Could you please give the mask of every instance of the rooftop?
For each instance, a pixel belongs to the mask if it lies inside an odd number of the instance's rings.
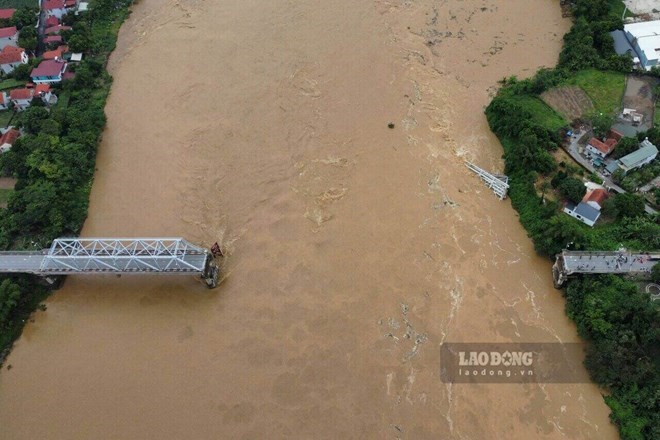
[[[660,56],[660,51],[657,50],[660,48],[660,20],[641,22],[624,25],[624,30],[635,39],[637,44],[648,60],[657,60]]]
[[[39,66],[33,69],[30,75],[32,77],[45,77],[59,76],[66,67],[66,63],[53,60],[45,60],[40,63]]]
[[[44,3],[43,9],[48,10],[60,9],[64,9],[65,7],[65,1],[63,0],[46,0]]]
[[[33,96],[33,89],[23,88],[21,89],[14,89],[10,91],[10,99],[13,100],[22,100],[31,99]]]
[[[643,140],[641,144],[639,149],[619,159],[619,162],[624,166],[628,168],[634,168],[638,163],[643,161],[654,155],[658,155],[658,151],[657,147],[647,140]]]
[[[582,202],[594,202],[601,206],[604,200],[608,198],[608,194],[606,190],[602,189],[595,189],[585,194],[584,199],[583,197]]]
[[[16,10],[17,9],[0,9],[0,19],[11,19],[14,14]]]
[[[593,137],[589,140],[588,144],[595,148],[601,152],[606,155],[612,152],[617,142],[615,139],[607,139],[605,143]]]
[[[0,64],[8,64],[12,63],[21,62],[23,55],[25,51],[24,49],[12,46],[5,46],[0,53]]]
[[[0,137],[0,145],[9,144],[9,145],[13,145],[18,137],[20,136],[20,132],[17,130],[13,128],[12,128],[8,130]]]
[[[59,33],[61,31],[71,30],[72,28],[71,26],[59,25],[60,24],[46,28],[44,32],[46,35],[51,34]]]
[[[11,37],[17,34],[17,29],[15,26],[11,26],[13,27],[0,28],[0,38],[6,38]]]
[[[44,43],[48,44],[51,43],[58,42],[62,42],[62,37],[59,35],[49,35],[51,36],[47,36],[44,40]]]
[[[594,222],[599,218],[600,212],[596,209],[583,202],[581,202],[577,205],[571,202],[566,202],[566,208],[575,213],[586,219],[590,220]]]

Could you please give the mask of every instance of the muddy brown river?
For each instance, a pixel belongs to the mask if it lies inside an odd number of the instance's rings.
[[[452,439],[617,438],[598,388],[591,384],[445,384],[439,378],[439,355],[442,342],[577,342],[576,329],[564,315],[562,295],[552,287],[549,261],[537,257],[508,200],[500,201],[463,166],[466,159],[492,171],[502,171],[501,146],[489,131],[483,112],[501,77],[531,75],[540,65],[553,66],[570,23],[562,18],[557,0],[348,1],[344,0],[141,0],[122,29],[110,68],[115,80],[107,106],[108,124],[99,153],[85,236],[182,236],[207,246],[219,239],[229,254],[222,286],[212,291],[189,277],[71,277],[27,326],[0,374],[0,437],[8,439],[216,439],[297,438]]]

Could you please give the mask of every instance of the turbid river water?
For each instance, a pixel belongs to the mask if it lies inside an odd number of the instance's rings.
[[[120,33],[119,45],[109,65],[115,80],[107,106],[108,124],[99,153],[88,221],[82,233],[87,236],[181,236],[208,245],[220,239],[229,254],[223,285],[211,292],[193,278],[70,278],[28,325],[0,375],[0,430],[6,439],[111,439],[352,438],[459,439],[616,438],[600,393],[593,384],[501,385],[447,385],[438,378],[441,342],[577,341],[576,329],[564,315],[562,295],[552,287],[549,262],[537,257],[509,202],[498,200],[462,163],[468,159],[489,170],[502,170],[501,147],[489,130],[483,112],[500,78],[513,74],[525,77],[541,65],[553,66],[568,27],[555,0],[346,1],[322,0],[141,0]]]

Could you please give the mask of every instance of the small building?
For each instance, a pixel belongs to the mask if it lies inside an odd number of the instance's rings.
[[[78,6],[77,10],[75,13],[75,15],[77,15],[81,12],[87,12],[89,9],[89,3],[87,2],[80,2]]]
[[[590,153],[603,158],[610,154],[614,149],[617,143],[615,139],[610,138],[603,142],[593,137],[592,137],[587,144],[585,148]]]
[[[26,52],[24,49],[13,46],[5,46],[0,52],[0,70],[6,74],[10,73],[19,65],[23,64],[27,64],[29,60]]]
[[[5,133],[0,136],[0,153],[4,153],[10,150],[20,135],[20,132],[16,129],[12,127],[8,129]]]
[[[66,62],[59,60],[45,60],[40,63],[38,67],[34,68],[30,74],[31,80],[35,83],[54,83],[61,82],[62,78],[67,66]]]
[[[60,23],[59,19],[57,17],[53,16],[49,16],[45,21],[45,25],[47,29],[48,28],[59,25]]]
[[[42,54],[42,58],[45,60],[51,60],[64,59],[64,54],[68,52],[68,46],[64,45],[60,46],[56,49],[49,51],[47,51]]]
[[[14,89],[10,91],[10,101],[14,104],[14,108],[18,111],[23,111],[29,107],[33,98],[34,90],[26,87],[21,89]]]
[[[594,208],[585,202],[581,202],[576,205],[571,202],[567,202],[565,206],[563,211],[569,215],[575,218],[588,226],[593,227],[596,222],[600,216],[600,211]]]
[[[67,11],[71,10],[76,9],[76,8],[78,4],[78,0],[65,0],[65,7],[67,10]]]
[[[58,34],[62,31],[65,31],[72,30],[72,27],[58,24],[54,26],[46,28],[44,32],[45,35]]]
[[[56,104],[58,100],[57,95],[53,94],[51,89],[50,84],[37,84],[34,90],[34,95],[32,96],[39,98],[48,106]]]
[[[65,0],[45,0],[43,5],[43,9],[48,17],[55,16],[59,20],[67,13],[66,8]]]
[[[0,110],[8,110],[10,106],[11,102],[6,92],[2,91],[1,93],[0,91]]]
[[[51,45],[51,47],[56,45],[60,45],[63,41],[62,37],[59,35],[50,35],[46,37],[45,37],[43,41],[45,45]]]
[[[658,148],[646,139],[640,143],[640,148],[637,150],[619,159],[619,169],[622,169],[626,173],[643,166],[654,160],[658,154]]]
[[[16,11],[16,9],[0,9],[0,20],[7,20],[11,19]]]
[[[597,188],[591,190],[586,193],[581,202],[586,203],[586,204],[599,211],[603,208],[603,203],[609,196],[608,192],[605,189]]]
[[[13,46],[17,46],[18,39],[19,33],[16,27],[14,26],[10,27],[0,28],[0,50],[9,45]]]

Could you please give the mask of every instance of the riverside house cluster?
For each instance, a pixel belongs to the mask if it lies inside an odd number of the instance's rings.
[[[67,14],[86,11],[89,4],[76,0],[46,0],[41,2],[36,26],[38,43],[37,50],[32,53],[19,46],[20,31],[14,26],[0,28],[0,74],[5,78],[0,83],[0,111],[19,112],[27,110],[37,98],[48,108],[57,103],[58,99],[53,87],[65,80],[73,77],[73,73],[67,71],[68,63],[82,60],[82,54],[75,54],[70,52],[62,33],[72,29],[61,22]],[[30,62],[35,57],[39,62],[30,71],[29,80],[22,84],[12,77],[15,69]],[[9,126],[0,128],[0,140],[13,142],[20,134],[16,128]],[[17,9],[0,9],[0,20],[5,23],[10,22]],[[1,144],[0,153],[11,149],[11,144],[5,142]]]

